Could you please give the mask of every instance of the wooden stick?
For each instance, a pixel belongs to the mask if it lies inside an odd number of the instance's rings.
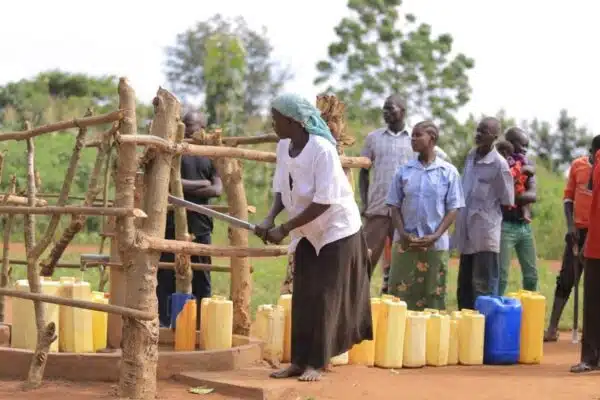
[[[257,248],[233,246],[222,246],[201,244],[197,243],[163,239],[154,237],[150,237],[138,232],[138,237],[136,241],[137,248],[144,251],[151,250],[169,253],[183,253],[193,255],[200,255],[222,257],[250,257],[254,258],[267,257],[277,257],[287,255],[288,246],[266,246],[262,248]]]
[[[2,194],[3,198],[3,205],[28,206],[28,201],[27,197],[18,196],[14,194],[10,194],[6,193],[7,194]],[[36,198],[34,204],[35,206],[40,207],[46,206],[48,204],[46,200]]]
[[[146,321],[152,320],[156,318],[156,314],[135,309],[107,304],[99,303],[91,301],[54,296],[38,293],[34,293],[20,290],[0,288],[0,294],[6,296],[30,300],[38,302],[48,303],[85,309],[95,311],[105,312]]]
[[[12,231],[12,227],[15,215],[3,216],[3,223],[4,227],[3,232],[3,250],[2,263],[0,273],[0,288],[4,288],[8,285],[10,276],[9,269],[10,268],[9,259],[10,238]],[[5,300],[3,296],[0,296],[0,323],[5,322]],[[13,175],[11,179],[10,188],[9,192],[14,193],[16,189],[16,176]],[[3,205],[8,200],[8,196],[4,196]]]
[[[235,147],[239,145],[247,145],[269,143],[276,143],[279,141],[279,137],[274,133],[272,134],[267,134],[251,136],[240,136],[222,137],[221,140],[224,145],[228,146]],[[193,144],[201,145],[205,144],[201,139],[194,137],[190,138],[183,141]]]
[[[35,128],[28,128],[24,131],[18,132],[14,132],[0,133],[0,141],[13,140],[26,140],[47,133],[56,132],[79,127],[87,127],[109,123],[121,120],[125,114],[121,109],[110,113],[86,118],[76,119],[45,125]]]
[[[147,214],[142,210],[134,208],[102,207],[68,206],[48,206],[44,207],[18,206],[0,206],[0,214],[13,214],[36,215],[52,215],[57,214],[61,215],[65,214],[78,215],[109,216],[137,218],[147,218]]]
[[[175,254],[175,271],[176,293],[192,294],[192,284],[193,272],[190,266],[191,262],[190,256],[186,254]],[[170,175],[170,190],[176,198],[184,198],[183,188],[181,174],[181,155],[178,154],[173,157]],[[188,232],[187,210],[181,206],[174,209],[175,229],[175,239],[179,241],[190,241],[190,236]],[[185,123],[179,122],[176,133],[175,142],[180,143],[183,141],[185,133]]]
[[[0,184],[2,183],[3,171],[5,157],[4,159],[4,152],[0,152]]]
[[[77,134],[74,146],[58,200],[56,206],[61,207],[65,205],[73,182],[80,159],[81,151],[83,147],[85,136],[87,133],[87,128],[83,127],[80,127]],[[38,259],[47,248],[54,236],[62,215],[54,213],[51,217],[50,221],[42,239],[33,247],[32,254],[27,257],[29,258]],[[84,117],[89,117],[93,114],[89,108]]]
[[[89,140],[85,142],[84,147],[87,148],[98,148],[102,146],[105,140],[109,139],[118,131],[119,127],[119,123],[115,122],[111,128],[107,131],[95,136],[94,138]]]
[[[37,339],[36,348],[31,361],[26,382],[24,384],[24,390],[37,388],[41,385],[46,364],[48,351],[51,345],[56,339],[56,327],[54,323],[46,324],[46,311],[43,303],[37,300],[34,303],[35,318],[37,330]],[[35,245],[35,216],[29,214],[25,216],[25,243],[27,258],[27,277],[31,294],[41,294],[41,289],[39,272],[36,265],[37,259],[33,258],[32,256]],[[34,143],[32,138],[27,138],[27,173],[28,189],[27,191],[29,208],[34,208],[36,193],[37,191],[35,181],[35,150]],[[25,125],[29,128],[29,124]]]
[[[117,136],[117,142],[124,144],[129,144],[134,143],[147,146],[153,146],[167,152],[187,154],[212,158],[233,158],[272,163],[276,163],[276,154],[273,152],[268,152],[249,149],[245,149],[228,147],[193,145],[194,144],[184,143],[177,145],[173,143],[157,137],[142,135],[131,135],[127,137],[121,136]],[[340,156],[342,166],[346,168],[370,168],[372,162],[366,157],[354,157]]]
[[[197,271],[227,272],[231,271],[230,266],[217,265],[202,263],[190,263],[192,270]],[[85,263],[84,268],[96,268],[105,267],[117,269],[123,269],[123,264],[119,262],[113,262],[109,261],[105,262],[99,261],[92,261]],[[68,263],[64,262],[62,263],[57,263],[55,268],[74,269],[80,269],[82,268],[81,264],[75,263]],[[168,262],[158,262],[158,268],[172,270],[174,269],[174,263]],[[8,264],[17,265],[27,265],[27,260],[8,259]],[[8,253],[6,253],[8,257]]]
[[[50,193],[39,193],[37,194],[38,200],[37,198],[38,202],[44,202],[44,204],[39,204],[41,205],[45,205],[48,203],[44,200],[40,200],[46,198],[51,199],[58,198],[60,194]],[[68,196],[68,200],[79,201],[85,201],[86,197],[84,196]],[[103,199],[95,199],[94,201],[98,203],[103,203]],[[109,200],[108,201],[106,206],[111,205],[113,201]]]
[[[103,183],[103,206],[108,206],[109,200],[108,198],[110,177],[110,169],[112,152],[113,146],[109,146],[107,154],[104,168]],[[99,291],[104,292],[104,289],[109,279],[109,272],[107,268],[103,267],[101,269],[101,275],[99,281]],[[99,253],[103,253],[104,245],[105,241],[107,237],[102,235],[101,240],[100,249]],[[107,219],[103,217],[103,229],[106,225]]]

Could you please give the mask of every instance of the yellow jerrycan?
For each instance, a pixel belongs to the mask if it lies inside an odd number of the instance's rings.
[[[196,348],[196,342],[197,310],[197,302],[195,298],[187,300],[176,318],[174,345],[175,351],[194,351]]]
[[[59,335],[59,347],[63,352],[82,353],[94,352],[93,331],[92,311],[68,306],[60,306],[60,311],[61,329],[62,335]],[[60,296],[67,298],[90,301],[92,300],[91,287],[89,283],[73,277],[62,277],[60,280]]]
[[[403,344],[405,339],[407,308],[407,303],[394,297],[382,298],[379,308],[376,331],[374,365],[383,368],[401,368],[403,364],[404,350]]]
[[[278,301],[278,305],[283,307],[285,316],[284,341],[284,345],[282,358],[282,362],[287,363],[291,362],[291,342],[292,320],[292,294],[285,294],[280,296]]]
[[[406,321],[406,331],[404,341],[404,348],[403,367],[408,368],[419,368],[426,365],[427,331],[427,325],[432,313],[428,313],[416,311],[410,311],[407,316]]]
[[[23,349],[35,351],[37,343],[37,329],[33,301],[19,298],[12,298],[12,316],[11,347],[19,349]],[[59,306],[54,304],[44,303],[46,314],[46,323],[55,322],[57,336],[60,335]],[[44,294],[57,296],[59,289],[59,282],[48,279],[40,279],[41,291]],[[30,291],[28,280],[24,279],[16,281],[15,289],[22,291]],[[59,348],[57,339],[50,346],[50,352],[57,352]]]
[[[450,337],[450,318],[448,315],[444,315],[437,313],[432,313],[427,320],[426,341],[426,363],[430,366],[444,366],[448,364]]]
[[[375,344],[377,336],[377,329],[379,313],[382,300],[378,298],[371,298],[372,328],[373,326],[373,340],[365,340],[358,344],[353,346],[349,353],[349,363],[355,365],[359,365],[374,366],[375,356]]]
[[[200,326],[200,344],[199,342],[200,349],[205,350],[206,348],[206,337],[208,329],[207,328],[208,317],[207,314],[208,309],[207,308],[209,302],[216,299],[225,300],[227,299],[224,296],[214,295],[212,297],[202,298],[200,305],[200,319],[201,317]]]
[[[92,311],[93,346],[94,351],[98,351],[107,347],[107,329],[108,315],[106,312],[96,311]],[[106,297],[104,292],[100,292],[94,291],[92,294],[92,301],[103,304],[108,304],[108,300]]]
[[[522,315],[520,339],[520,347],[519,362],[525,364],[537,364],[541,363],[543,356],[543,343],[545,316],[546,300],[544,296],[539,293],[529,291],[521,290],[516,293],[509,293],[508,297],[516,298],[520,300],[522,307]]]
[[[233,302],[223,298],[210,298],[206,305],[206,323],[205,350],[220,350],[232,348]],[[201,323],[204,318],[202,316]]]
[[[449,320],[450,328],[449,340],[448,361],[448,365],[457,365],[459,362],[459,325],[461,314],[458,310],[450,314],[450,322]]]
[[[459,363],[465,365],[483,365],[483,360],[485,325],[485,316],[473,310],[465,310],[461,312],[462,316],[459,320]]]
[[[266,304],[258,307],[256,315],[256,335],[264,342],[263,353],[263,359],[271,362],[272,364],[277,365],[281,362],[283,356],[285,325],[285,311],[282,306]]]

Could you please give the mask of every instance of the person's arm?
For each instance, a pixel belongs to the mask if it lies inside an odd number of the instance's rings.
[[[285,208],[282,201],[282,197],[280,192],[276,192],[269,213],[261,223],[255,226],[255,234],[261,238],[266,245],[268,237],[268,231],[274,227],[276,217],[282,212]]]
[[[497,196],[500,200],[500,204],[506,206],[515,206],[515,200],[514,179],[506,161],[502,158],[498,172],[493,182],[495,188],[495,192]]]
[[[386,204],[391,211],[392,222],[395,229],[398,233],[400,241],[404,247],[407,236],[404,228],[404,224],[401,209],[404,198],[404,191],[402,177],[404,172],[404,168],[400,167],[394,176],[390,185],[386,199]]]
[[[197,180],[181,179],[183,189],[184,193],[189,194],[193,194],[194,191],[203,188],[207,187],[211,185],[211,181],[209,180]]]
[[[530,176],[526,182],[526,189],[523,193],[516,195],[515,203],[521,206],[534,203],[537,201],[537,186],[535,176]]]
[[[366,211],[368,204],[369,178],[370,169],[366,169],[362,168],[359,173],[359,193],[362,206],[361,211],[361,215]],[[374,153],[371,146],[372,136],[368,135],[365,140],[364,148],[361,151],[361,156],[368,157],[373,163],[374,159]]]
[[[208,186],[198,188],[192,191],[193,195],[206,198],[220,197],[222,193],[223,186],[222,181],[219,176],[215,174],[212,176]]]
[[[576,166],[573,162],[570,169],[566,186],[564,190],[563,201],[563,206],[565,218],[567,226],[567,232],[569,239],[576,243],[574,240],[576,235],[576,232],[574,218],[574,201],[577,182],[576,179]]]

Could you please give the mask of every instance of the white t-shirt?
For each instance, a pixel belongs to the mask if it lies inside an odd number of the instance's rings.
[[[273,191],[281,193],[282,201],[290,218],[297,216],[313,202],[332,205],[324,213],[311,222],[290,232],[291,240],[289,248],[290,253],[294,252],[298,242],[303,237],[310,241],[318,255],[321,248],[327,244],[352,235],[359,231],[362,224],[358,207],[354,199],[352,188],[342,168],[336,148],[324,138],[310,134],[308,142],[300,154],[294,158],[289,156],[290,139],[285,139],[278,142],[276,154],[277,158],[275,173],[273,181]],[[293,181],[290,189],[290,176]]]

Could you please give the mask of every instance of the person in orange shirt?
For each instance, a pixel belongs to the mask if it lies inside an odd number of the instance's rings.
[[[592,192],[591,206],[589,212],[589,223],[587,236],[584,247],[583,254],[585,258],[585,269],[583,289],[583,327],[580,363],[571,368],[572,373],[581,373],[599,369],[600,355],[600,319],[598,315],[600,308],[600,151],[596,150],[595,159],[591,178],[589,182]],[[597,135],[593,141],[599,140]]]
[[[545,333],[544,342],[558,341],[558,326],[562,313],[574,286],[581,276],[582,268],[579,264],[574,250],[582,249],[586,239],[589,223],[589,216],[592,197],[592,192],[588,187],[591,175],[594,154],[600,149],[600,135],[593,138],[589,155],[580,157],[573,161],[570,168],[567,185],[564,191],[564,210],[567,226],[567,233],[565,237],[565,246],[561,269],[556,281],[555,295],[548,328]]]

